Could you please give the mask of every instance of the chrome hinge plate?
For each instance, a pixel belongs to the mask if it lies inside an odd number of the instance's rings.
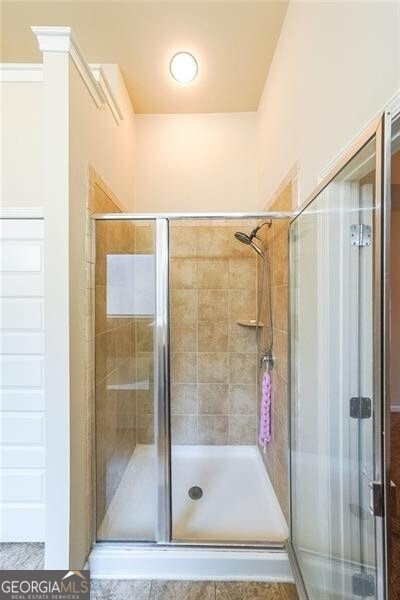
[[[371,597],[375,596],[376,585],[374,576],[361,571],[360,573],[354,573],[352,577],[352,594],[356,596],[364,597]]]
[[[372,402],[370,398],[362,397],[352,397],[350,400],[350,417],[356,419],[363,419],[370,418],[372,414]]]
[[[354,224],[350,226],[351,238],[351,245],[361,247],[371,246],[372,240],[372,233],[371,226],[364,224]]]
[[[384,491],[383,484],[379,481],[372,481],[369,483],[370,493],[370,511],[373,516],[382,517],[384,516]]]

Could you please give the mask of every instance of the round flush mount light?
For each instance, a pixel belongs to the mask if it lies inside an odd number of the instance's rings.
[[[179,52],[173,56],[170,62],[170,72],[172,76],[176,81],[180,83],[185,84],[189,83],[193,81],[197,75],[198,71],[198,65],[196,60],[193,55],[187,52]]]

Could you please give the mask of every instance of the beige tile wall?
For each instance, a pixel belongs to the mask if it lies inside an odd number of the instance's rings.
[[[127,316],[109,317],[106,313],[106,282],[105,256],[113,253],[128,254],[153,253],[153,228],[146,223],[140,224],[126,221],[116,222],[97,222],[96,249],[96,407],[97,455],[97,491],[98,505],[104,503],[103,510],[98,508],[98,525],[115,492],[137,443],[152,444],[154,435],[153,397],[153,317]],[[139,389],[126,389],[126,384],[139,384],[143,387]]]
[[[261,453],[283,511],[288,519],[288,418],[288,282],[289,268],[288,245],[288,222],[275,220],[270,228],[263,228],[260,232],[263,244],[267,247],[270,263],[272,290],[272,308],[274,343],[273,353],[274,359],[274,367],[272,371],[272,438],[265,452]],[[290,211],[292,207],[293,191],[291,182],[283,190],[269,209],[273,211]],[[268,295],[265,280],[261,309],[261,321],[268,323]],[[258,343],[260,357],[268,341],[268,331],[265,327],[259,336]],[[258,295],[261,300],[261,260],[258,260]],[[260,405],[261,380],[264,369],[259,367],[258,408]]]
[[[89,254],[92,263],[88,299],[88,331],[93,331],[89,347],[89,362],[95,360],[95,364],[88,371],[88,394],[93,395],[93,412],[95,416],[96,443],[92,445],[92,454],[96,453],[96,484],[97,526],[100,524],[124,472],[137,443],[153,443],[153,319],[148,317],[112,316],[106,314],[107,273],[106,268],[106,256],[115,253],[153,253],[153,230],[146,221],[140,225],[125,221],[106,222],[98,221],[96,227],[95,251],[93,251],[94,230],[89,221],[89,239],[92,250]],[[119,212],[118,206],[99,185],[94,182],[87,217],[94,212]],[[145,383],[144,389],[124,389],[123,385],[140,382]]]
[[[92,214],[102,212],[120,212],[117,200],[93,168],[89,167],[88,180],[89,187],[88,192],[86,228],[86,255],[87,266],[86,279],[87,283],[86,306],[86,331],[87,349],[86,372],[86,391],[88,416],[87,421],[88,425],[87,436],[87,472],[91,474],[92,485],[88,486],[90,490],[87,503],[88,509],[88,523],[92,523],[92,527],[88,534],[89,545],[94,540],[97,525],[94,521],[93,516],[96,512],[95,507],[97,508],[97,522],[103,518],[106,507],[106,467],[105,460],[106,454],[105,449],[101,444],[98,460],[96,460],[96,412],[95,408],[96,396],[95,351],[96,340],[95,325],[96,309],[101,306],[95,292],[96,245],[94,223],[91,218]],[[104,394],[100,394],[100,417],[105,420],[106,404]],[[110,437],[108,431],[106,437]]]
[[[135,238],[134,226],[127,222],[105,222],[99,221],[96,225],[96,236],[95,343],[96,424],[96,439],[97,519],[99,525],[121,479],[136,443],[136,391],[122,389],[120,384],[133,379],[131,373],[134,367],[132,361],[136,348],[136,323],[131,317],[118,317],[109,316],[106,311],[107,279],[106,256],[115,253],[130,253],[134,252]]]
[[[234,239],[234,232],[238,230],[250,230],[254,223],[248,221],[235,223],[227,221],[187,222],[172,223],[170,234],[170,296],[171,318],[171,412],[172,444],[256,444],[257,411],[256,388],[257,379],[255,330],[237,325],[235,319],[254,319],[256,311],[256,258],[252,250]]]
[[[137,443],[144,444],[150,444],[154,442],[154,355],[153,348],[154,318],[137,316],[135,319],[135,328],[136,340],[134,357],[136,366],[136,373],[135,377],[137,382],[145,382],[147,389],[141,389],[136,392],[136,437]],[[154,227],[150,222],[144,221],[137,221],[135,224],[135,254],[154,254],[155,237],[154,236]]]

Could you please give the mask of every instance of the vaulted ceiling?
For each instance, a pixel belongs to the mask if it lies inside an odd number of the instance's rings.
[[[257,109],[287,8],[287,1],[202,1],[192,2],[183,0],[177,2],[159,1],[58,2],[53,0],[45,2],[1,2],[1,62],[40,62],[41,58],[35,39],[30,30],[30,25],[70,25],[86,59],[92,63],[119,63],[136,113],[181,113],[253,111]],[[172,55],[181,50],[188,50],[198,59],[199,75],[191,85],[181,86],[170,77],[168,65]]]

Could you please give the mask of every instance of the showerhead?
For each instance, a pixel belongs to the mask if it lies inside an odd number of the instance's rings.
[[[242,232],[236,232],[234,235],[236,239],[242,243],[247,244],[245,245],[250,245],[252,241],[252,238],[248,235]]]
[[[257,236],[250,234],[250,236],[242,232],[235,232],[234,237],[239,241],[244,244],[249,245],[264,259],[265,259],[264,253],[257,245],[253,240],[253,238]]]
[[[271,226],[272,221],[268,221],[270,222],[265,222],[255,228],[251,231],[249,235],[239,231],[234,234],[235,238],[240,242],[251,246],[265,261],[265,256],[263,250],[253,241],[255,237],[258,241],[260,239],[257,235],[259,229],[265,225]]]

